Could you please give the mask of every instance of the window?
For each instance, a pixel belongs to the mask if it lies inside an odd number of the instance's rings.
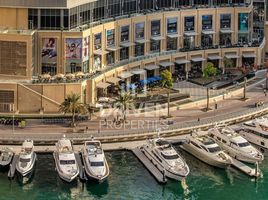
[[[177,33],[177,18],[168,18],[167,21],[167,33]]]
[[[100,33],[98,33],[94,35],[94,46],[95,50],[101,49],[101,47],[102,41],[101,43],[102,39],[101,41],[102,37],[102,34]]]
[[[129,26],[128,25],[126,26],[122,26],[121,29],[121,42],[128,41],[129,41]]]
[[[154,36],[160,35],[160,20],[153,20],[155,21],[151,21],[151,35]]]
[[[160,52],[160,48],[161,42],[160,40],[151,40],[151,43],[150,50],[152,53],[156,52]]]
[[[28,28],[31,29],[37,29],[38,27],[38,10],[36,9],[29,9],[28,12]]]
[[[231,29],[231,14],[221,14],[220,17],[220,28],[223,29]]]
[[[104,166],[104,162],[91,162],[91,164],[90,162],[91,166],[97,167],[101,167]]]
[[[160,154],[165,158],[163,159],[169,160],[178,159],[179,158],[178,154],[170,155],[166,155],[162,153]]]
[[[167,37],[167,50],[176,50],[177,48],[177,38],[171,38]]]
[[[202,30],[211,30],[213,25],[212,24],[212,15],[203,15],[202,18]]]
[[[27,163],[30,162],[30,158],[20,158],[20,160],[19,161],[23,163]]]
[[[114,51],[113,53],[112,51],[108,53],[107,56],[107,64],[109,65],[114,64]]]
[[[41,27],[39,28],[44,29],[60,29],[61,27],[61,19],[60,10],[58,9],[42,9],[41,12],[41,24],[40,22]]]
[[[251,145],[247,142],[242,142],[244,143],[238,143],[238,146],[241,147],[246,147]]]
[[[62,165],[66,165],[75,164],[75,160],[60,160],[60,164]]]
[[[218,146],[216,147],[212,147],[208,148],[208,151],[211,153],[215,153],[221,151],[220,147]]]
[[[249,26],[249,14],[247,13],[239,13],[238,16],[238,30],[242,32],[248,32]]]
[[[144,38],[144,30],[145,24],[146,23],[143,22],[135,24],[135,38],[138,39]]]
[[[188,16],[184,18],[185,22],[184,20],[184,31],[194,31],[195,29],[195,17],[193,16]]]
[[[144,44],[136,44],[135,47],[135,54],[136,58],[138,56],[143,56],[144,54]]]
[[[120,49],[120,60],[124,60],[129,58],[129,48],[128,47],[124,47]]]
[[[109,30],[106,31],[107,41],[107,46],[114,46],[115,44],[115,30],[113,29]]]

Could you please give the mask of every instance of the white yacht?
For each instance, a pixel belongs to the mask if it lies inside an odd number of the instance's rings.
[[[23,177],[28,175],[29,174],[33,171],[36,159],[36,153],[34,152],[34,148],[33,141],[31,140],[25,140],[22,145],[22,148],[20,153],[19,156],[18,160],[16,164],[16,169],[19,174],[23,176]]]
[[[70,140],[63,137],[63,138],[59,140],[56,144],[56,150],[53,154],[55,160],[56,166],[57,171],[60,177],[61,178],[67,182],[71,182],[72,181],[77,177],[79,173],[79,169],[73,148]]]
[[[154,139],[148,140],[148,145],[145,145],[141,147],[142,152],[144,153],[146,157],[150,160],[156,165],[158,165],[165,170],[165,176],[169,178],[177,180],[181,180],[185,178],[189,173],[190,171],[188,166],[182,157],[174,148],[169,142],[161,138],[156,138],[158,139]]]
[[[261,152],[260,152],[254,147],[244,138],[232,129],[230,127],[226,126],[221,127],[215,126],[215,127],[209,130],[208,132],[211,137],[217,142],[220,147],[224,150],[231,156],[238,160],[246,162],[251,163],[261,162],[264,158],[264,157]]]
[[[221,168],[224,168],[231,164],[232,160],[231,160],[230,156],[223,152],[222,150],[216,142],[208,136],[208,133],[204,131],[200,131],[196,132],[195,131],[190,135],[185,138],[188,140],[188,143],[184,143],[181,147],[189,153],[193,155],[197,158],[206,163],[213,166]]]
[[[0,151],[0,167],[1,169],[5,169],[9,168],[9,166],[11,162],[14,155],[14,152],[9,148],[2,148]]]
[[[238,133],[250,142],[259,146],[262,148],[268,149],[268,118],[264,118],[264,117],[262,118],[257,118],[255,119],[244,123],[241,128],[237,130]]]
[[[103,149],[102,149],[100,141],[94,139],[90,141],[86,141],[82,150],[82,157],[85,169],[86,175],[90,178],[94,180],[96,180],[100,182],[104,181],[108,176],[109,174],[109,167],[105,157]]]

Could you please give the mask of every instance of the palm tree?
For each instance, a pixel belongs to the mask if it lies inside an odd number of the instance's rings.
[[[73,93],[69,94],[71,95],[67,95],[67,98],[61,104],[59,108],[59,111],[65,113],[63,114],[70,113],[72,114],[72,122],[71,126],[74,127],[75,125],[75,118],[76,114],[85,113],[86,113],[86,108],[84,104],[80,102],[80,95]]]
[[[161,80],[161,84],[163,88],[167,89],[168,105],[168,118],[170,115],[170,93],[171,89],[173,86],[173,80],[171,72],[169,70],[165,70],[160,74],[162,79]]]
[[[134,99],[133,95],[129,92],[127,92],[121,91],[118,95],[118,96],[115,101],[115,105],[119,107],[119,109],[122,111],[123,117],[124,122],[126,119],[126,113],[127,109],[134,105]]]

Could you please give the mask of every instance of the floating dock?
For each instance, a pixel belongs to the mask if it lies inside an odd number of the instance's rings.
[[[242,172],[252,177],[258,177],[260,176],[260,172],[258,168],[258,163],[255,169],[250,167],[244,163],[237,160],[238,159],[232,158],[232,166],[236,168]]]
[[[10,165],[10,168],[8,172],[8,176],[9,178],[13,178],[15,176],[16,168],[16,164],[18,160],[19,156],[20,155],[14,155],[12,161]]]
[[[154,177],[159,183],[166,183],[167,181],[166,177],[165,176],[161,171],[157,165],[156,165],[147,158],[143,152],[141,148],[134,148],[136,149],[132,149],[132,151],[135,155],[143,164],[147,169]]]
[[[79,175],[80,179],[86,181],[87,179],[87,175],[86,177],[84,166],[81,158],[80,153],[75,153],[75,157],[79,168]]]

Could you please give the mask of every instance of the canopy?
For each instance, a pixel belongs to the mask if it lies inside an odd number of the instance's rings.
[[[159,66],[152,64],[151,65],[147,65],[143,68],[147,70],[152,70],[159,69]]]
[[[180,36],[179,34],[175,33],[169,33],[168,32],[167,37],[172,38],[176,38]]]
[[[136,41],[134,42],[141,44],[148,42],[149,41],[143,38],[140,39],[136,39]]]
[[[147,72],[143,69],[134,69],[130,71],[132,72],[131,73],[136,75],[141,74],[143,74]]]
[[[216,34],[215,33],[215,31],[211,30],[202,30],[202,33],[206,35]]]
[[[245,52],[241,55],[245,58],[255,58],[256,56],[257,55],[253,52]]]
[[[205,59],[201,57],[194,57],[190,60],[192,60],[192,62],[200,62],[205,61]]]
[[[190,61],[186,59],[180,58],[182,59],[176,59],[175,62],[177,64],[185,64],[190,63]]]
[[[116,84],[120,81],[122,80],[122,79],[115,77],[109,77],[111,78],[107,78],[106,81],[106,82],[114,84]]]
[[[223,58],[221,56],[217,55],[209,55],[208,58],[210,60],[221,60]]]
[[[101,55],[99,56],[107,54],[110,52],[100,49],[96,50],[94,52],[95,55]]]
[[[133,74],[129,72],[125,72],[127,71],[123,72],[119,75],[120,78],[125,79],[129,78],[129,77],[133,76]]]
[[[151,36],[151,39],[157,41],[165,39],[166,38],[160,35],[158,36]]]
[[[116,51],[122,48],[114,46],[110,46],[106,48],[106,50],[111,51]]]
[[[168,67],[174,65],[174,63],[173,62],[169,62],[165,61],[167,62],[160,62],[159,65],[163,67]]]
[[[105,89],[110,86],[110,84],[106,82],[100,82],[96,84],[96,87],[101,89]]]
[[[189,32],[184,32],[184,35],[187,36],[194,36],[198,35],[195,31],[191,31]]]
[[[220,32],[223,33],[232,33],[234,32],[230,29],[221,29]]]
[[[234,53],[225,53],[225,57],[228,59],[234,59],[235,58],[236,59],[240,57],[235,53],[237,52],[232,52]]]
[[[128,47],[133,46],[136,44],[132,42],[124,42],[119,45],[123,47]]]

